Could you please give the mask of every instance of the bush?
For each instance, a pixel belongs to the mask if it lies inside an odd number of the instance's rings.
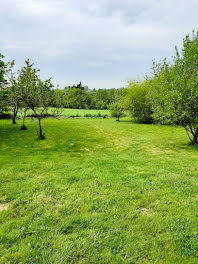
[[[84,117],[92,118],[96,118],[98,116],[95,114],[91,115],[93,114],[85,114]]]
[[[123,99],[122,103],[125,109],[129,111],[130,116],[137,122],[146,123],[151,123],[153,122],[152,113],[152,101],[151,96],[152,88],[151,81],[149,80],[145,80],[144,82],[136,81],[130,81],[126,90],[126,94]]]
[[[5,113],[1,112],[0,115],[0,119],[11,119],[12,117],[12,115],[8,113]]]

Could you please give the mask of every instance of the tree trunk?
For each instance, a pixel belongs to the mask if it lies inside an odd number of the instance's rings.
[[[23,121],[23,127],[25,127],[25,123],[26,113],[27,110],[24,110]]]
[[[39,137],[42,138],[43,137],[41,123],[41,119],[40,118],[38,119],[39,123]]]
[[[196,128],[195,133],[193,135],[193,142],[194,144],[198,144],[198,128]]]
[[[198,127],[194,128],[193,129],[192,124],[191,126],[190,124],[188,129],[187,126],[184,126],[185,129],[189,139],[190,139],[191,143],[194,144],[198,145]],[[191,133],[191,137],[190,135]]]
[[[23,128],[25,125],[25,116],[23,116]]]
[[[12,124],[16,124],[16,119],[15,121],[16,116],[13,116],[12,120]]]
[[[16,106],[15,106],[13,110],[13,113],[12,124],[16,124],[16,117],[18,112],[18,108],[20,107]]]
[[[117,116],[117,120],[115,121],[119,121],[119,116]]]

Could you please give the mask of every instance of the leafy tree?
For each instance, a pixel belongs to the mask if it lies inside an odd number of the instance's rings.
[[[107,109],[109,104],[110,104],[116,101],[117,96],[119,93],[122,94],[123,89],[101,89],[95,90],[95,89],[89,93],[92,95],[91,106],[90,108],[103,109]]]
[[[4,96],[4,98],[6,94],[6,101],[4,101],[4,108],[6,102],[7,106],[11,106],[13,114],[12,119],[12,123],[15,124],[16,124],[16,117],[18,112],[20,101],[20,92],[18,88],[17,82],[14,75],[13,70],[14,65],[14,61],[13,61],[6,63],[1,60],[5,57],[4,56],[0,54],[0,87],[1,91],[3,90],[5,91],[0,93],[5,95]],[[1,97],[1,102],[2,100],[2,95]]]
[[[90,105],[91,99],[91,95],[87,92],[81,89],[77,88],[68,88],[66,92],[65,100],[68,108],[82,109],[86,109]]]
[[[36,119],[38,119],[39,127],[39,131],[38,135],[40,139],[45,139],[44,135],[42,131],[41,120],[44,118],[49,115],[48,110],[50,103],[51,98],[50,95],[51,89],[53,86],[51,83],[51,79],[48,79],[44,81],[40,80],[40,78],[38,74],[39,72],[40,71],[32,67],[35,64],[31,64],[29,59],[25,61],[25,66],[21,68],[19,75],[18,85],[20,86],[21,94],[23,95],[22,99],[24,106],[24,107],[28,108],[32,110]]]
[[[120,119],[120,117],[124,116],[124,110],[122,106],[117,102],[113,102],[115,103],[110,104],[108,108],[110,110],[111,114],[111,116],[116,118],[117,120],[115,121],[119,121]]]
[[[20,103],[20,107],[19,107],[23,121],[21,128],[21,130],[27,130],[27,127],[25,125],[25,121],[28,109],[29,109],[27,105],[25,104],[25,100],[21,100]]]
[[[2,88],[3,83],[4,85],[5,79],[5,75],[6,67],[6,63],[3,61],[4,57],[0,52],[0,88]]]
[[[0,118],[10,117],[10,115],[8,113],[8,94],[6,90],[2,89],[0,89]]]
[[[15,64],[14,61],[10,61],[12,62],[7,63],[6,76],[6,84],[5,86],[8,93],[8,104],[12,109],[12,124],[16,124],[16,119],[20,104],[21,97],[21,93],[17,78],[15,75],[14,71],[13,73],[13,68]]]
[[[7,115],[8,109],[8,94],[6,90],[5,89],[7,83],[6,80],[6,76],[7,64],[3,61],[4,57],[1,53],[0,56],[0,117],[3,117]]]
[[[129,81],[128,87],[125,90],[125,95],[122,100],[122,104],[126,110],[128,110],[131,116],[135,121],[143,123],[150,123],[153,121],[152,116],[152,108],[151,89],[151,85],[149,79],[145,79],[144,81]]]
[[[155,86],[156,86],[154,99],[153,110],[154,112],[153,117],[161,122],[166,123],[175,123],[180,125],[184,127],[190,140],[194,143],[198,144],[198,32],[193,31],[192,36],[187,35],[183,41],[183,48],[180,54],[176,46],[176,52],[172,64],[166,62],[166,60],[161,63],[154,65],[153,78]]]
[[[51,90],[50,96],[51,98],[50,102],[50,106],[55,107],[57,107],[57,103],[59,104],[61,102],[62,107],[66,108],[67,107],[67,103],[66,96],[67,93],[65,89],[63,90],[58,89],[55,89]],[[56,99],[56,98],[59,98],[58,103]]]
[[[63,100],[64,107],[72,108],[91,109],[107,109],[109,104],[110,104],[115,101],[116,95],[118,91],[120,92],[124,89],[100,89],[98,90],[94,89],[92,90],[87,87],[89,86],[83,86],[81,82],[78,85],[68,86],[63,89],[65,90],[59,90],[60,93],[62,93],[62,102]]]

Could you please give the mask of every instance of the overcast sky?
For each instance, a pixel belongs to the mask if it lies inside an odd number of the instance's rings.
[[[173,56],[175,44],[181,47],[183,37],[198,27],[198,0],[0,0],[0,52],[6,56],[6,60],[15,60],[17,66],[23,65],[25,59],[29,57],[41,71],[41,76],[45,78],[52,77],[54,83],[59,84],[63,87],[80,81],[91,88],[116,88],[126,86],[127,79],[142,77],[149,72],[154,58],[157,59]]]

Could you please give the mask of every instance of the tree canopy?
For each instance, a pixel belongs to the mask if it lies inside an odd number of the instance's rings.
[[[183,43],[183,47],[181,52],[179,52],[176,46],[175,56],[173,58],[173,62],[169,63],[165,60],[160,64],[154,66],[154,74],[153,78],[155,83],[154,86],[155,90],[154,96],[153,111],[153,117],[157,120],[163,123],[169,123],[178,124],[184,127],[191,141],[198,144],[198,32],[193,31],[192,36],[188,35],[184,38]],[[160,88],[158,87],[160,82]]]

